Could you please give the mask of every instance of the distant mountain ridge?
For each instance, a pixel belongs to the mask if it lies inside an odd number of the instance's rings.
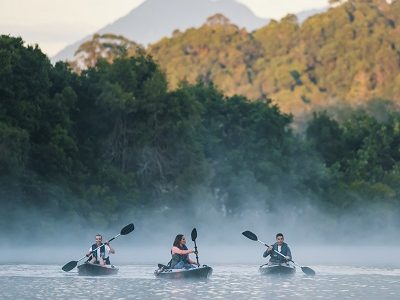
[[[175,29],[183,31],[191,27],[200,27],[208,17],[217,13],[220,13],[230,19],[232,23],[245,28],[250,32],[264,26],[271,20],[258,17],[246,6],[233,0],[157,0],[147,0],[139,6],[134,9],[125,16],[95,32],[101,35],[110,33],[119,36],[123,36],[128,39],[137,43],[145,46],[150,43],[154,43],[165,37],[170,37]],[[76,51],[82,43],[90,40],[93,35],[88,35],[82,39],[66,47],[50,59],[54,62],[61,60],[72,59]],[[303,11],[297,14],[300,23],[313,15],[326,11],[328,7]]]
[[[197,27],[201,25],[207,17],[217,13],[222,13],[239,26],[251,31],[267,24],[269,20],[257,17],[251,10],[244,5],[233,0],[221,0],[217,1],[207,0],[147,0],[134,9],[125,16],[106,26],[97,31],[98,34],[108,34],[121,35],[128,39],[140,44],[145,45],[156,42],[163,37],[171,36],[172,32],[176,29],[185,30],[191,27]],[[53,57],[52,61],[71,59],[78,48],[83,42],[91,39],[92,34],[75,43],[68,46]]]

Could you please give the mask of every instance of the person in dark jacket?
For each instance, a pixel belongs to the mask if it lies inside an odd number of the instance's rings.
[[[268,249],[264,252],[263,257],[267,258],[265,257],[271,256],[269,262],[272,263],[276,264],[285,263],[291,260],[292,258],[291,252],[289,247],[284,241],[284,237],[282,233],[278,233],[277,235],[276,233],[276,243],[273,245],[268,247]],[[279,255],[277,252],[281,253],[283,255]]]
[[[171,251],[172,258],[169,264],[170,267],[174,269],[183,269],[183,268],[187,269],[194,268],[194,264],[196,264],[196,262],[190,259],[189,256],[190,253],[194,253],[196,252],[192,249],[188,249],[186,246],[186,241],[185,237],[181,234],[178,234],[175,239]]]

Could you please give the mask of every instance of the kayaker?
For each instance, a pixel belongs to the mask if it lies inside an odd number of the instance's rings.
[[[270,254],[271,257],[269,261],[272,263],[276,264],[285,263],[291,260],[292,258],[291,252],[289,247],[284,241],[284,237],[282,233],[277,233],[276,236],[276,243],[273,245],[268,247],[268,249],[264,252],[263,257],[267,258]],[[284,257],[275,252],[276,251],[277,251],[281,253]]]
[[[194,253],[196,252],[192,249],[188,249],[186,245],[186,239],[183,234],[178,234],[175,238],[171,252],[172,258],[168,265],[169,265],[170,268],[175,269],[188,269],[195,268],[196,262],[190,259],[189,255],[190,253]]]
[[[110,265],[109,253],[114,254],[115,254],[115,250],[111,247],[110,243],[107,242],[103,244],[102,241],[102,235],[100,234],[96,234],[95,239],[95,244],[94,244],[90,247],[89,252],[86,256],[89,257],[88,262],[95,264],[106,265]],[[95,251],[93,251],[97,248],[99,248]]]

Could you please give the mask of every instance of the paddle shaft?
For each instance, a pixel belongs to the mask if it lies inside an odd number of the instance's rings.
[[[276,253],[285,258],[287,257],[278,251],[274,249],[273,249],[275,253]],[[257,241],[264,245],[268,247],[270,247],[269,245],[264,242],[261,241],[257,239]],[[300,266],[291,259],[288,261],[290,261],[294,264],[299,267],[302,267]]]
[[[121,235],[122,234],[119,234],[114,237],[110,239],[110,240],[103,244],[103,243],[95,249],[90,252],[93,253],[99,249],[99,248],[115,239]],[[82,260],[87,257],[86,254],[85,256],[78,260],[77,262],[81,261]]]
[[[103,245],[103,243],[95,249],[90,252],[93,253],[98,250],[98,249],[104,245],[109,243],[121,235],[122,234],[119,234],[109,240],[105,243]],[[85,256],[86,258],[86,255]]]
[[[67,272],[75,268],[78,263],[79,262],[84,259],[88,257],[86,255],[76,261],[72,261],[65,265],[64,266],[63,268],[67,267],[67,269],[62,269]],[[107,242],[108,243],[120,236],[122,234],[118,234]],[[105,244],[102,244],[95,249],[90,252],[91,253],[95,252],[96,251]]]
[[[250,231],[245,231],[241,233],[246,237],[254,241],[257,241],[264,245],[268,247],[270,247],[269,245],[264,242],[260,241],[255,234]],[[315,271],[308,267],[302,266],[301,266],[296,263],[291,259],[288,261],[291,261],[295,266],[300,267],[303,272],[307,275],[311,275],[313,276],[315,275]],[[283,254],[273,249],[276,253],[286,258]]]
[[[121,229],[120,233],[115,236],[109,240],[105,243],[106,244],[110,243],[112,241],[118,237],[122,235],[126,235],[133,231],[134,229],[134,224],[132,223],[130,224],[129,224],[122,229]],[[62,270],[66,272],[68,272],[70,271],[77,266],[77,263],[87,257],[86,255],[77,261],[71,261],[62,267]],[[95,249],[90,251],[91,254],[96,251],[102,246],[105,245],[103,244],[102,244]]]
[[[199,267],[199,260],[198,253],[197,249],[196,240],[194,240],[195,247],[195,251],[197,264]]]

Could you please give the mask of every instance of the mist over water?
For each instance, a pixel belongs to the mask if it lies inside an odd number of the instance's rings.
[[[310,205],[301,209],[283,203],[278,211],[271,211],[260,202],[245,202],[237,214],[226,216],[207,201],[192,199],[184,208],[172,209],[166,207],[146,212],[126,212],[119,220],[99,220],[97,225],[90,225],[81,218],[77,217],[69,222],[65,220],[48,221],[37,212],[27,213],[21,219],[21,231],[5,231],[1,238],[5,251],[0,259],[0,263],[64,264],[69,261],[81,258],[93,243],[95,234],[101,233],[104,241],[118,234],[123,227],[132,222],[135,226],[135,231],[125,236],[121,236],[111,243],[118,253],[111,255],[112,263],[118,265],[167,263],[170,259],[170,250],[176,234],[182,233],[188,238],[187,246],[192,249],[194,245],[190,238],[191,229],[196,227],[198,232],[197,242],[201,264],[261,264],[268,261],[261,256],[266,247],[257,242],[249,240],[240,233],[248,229],[255,233],[261,241],[271,244],[275,243],[275,233],[282,232],[292,251],[294,260],[300,265],[334,265],[371,266],[395,268],[400,265],[396,258],[400,245],[400,238],[397,217],[386,211],[371,207],[367,215],[364,208],[363,216],[352,211],[335,218],[314,208]],[[43,222],[49,226],[39,225]]]
[[[0,284],[1,299],[91,299],[95,297],[115,299],[266,299],[286,298],[284,299],[397,299],[400,289],[400,264],[397,258],[400,248],[398,242],[399,235],[395,215],[375,207],[358,214],[353,211],[336,218],[315,208],[311,204],[300,208],[282,202],[278,210],[273,210],[267,205],[253,199],[245,202],[235,214],[224,214],[222,210],[205,199],[190,199],[185,207],[177,209],[162,207],[153,210],[127,212],[118,219],[101,220],[94,225],[79,217],[69,220],[41,218],[40,212],[21,213],[20,233],[14,230],[2,235],[1,239],[4,251],[1,257]],[[197,243],[200,263],[212,266],[214,270],[210,279],[197,281],[164,280],[156,278],[153,273],[159,263],[167,264],[170,259],[170,250],[175,235],[181,233],[186,236],[188,248],[194,248],[189,234],[194,226],[198,229]],[[123,227],[133,221],[136,230],[125,236],[121,236],[111,243],[117,252],[111,256],[111,262],[119,268],[119,274],[105,277],[78,276],[76,268],[68,272],[62,272],[61,267],[68,262],[83,257],[94,240],[94,235],[101,232],[104,241],[118,234]],[[274,244],[276,232],[283,232],[292,252],[294,260],[300,265],[311,267],[318,274],[314,277],[308,277],[298,268],[294,277],[273,277],[263,276],[258,273],[258,267],[268,261],[261,255],[266,248],[262,244],[248,239],[241,234],[245,230],[253,231],[264,242]]]

